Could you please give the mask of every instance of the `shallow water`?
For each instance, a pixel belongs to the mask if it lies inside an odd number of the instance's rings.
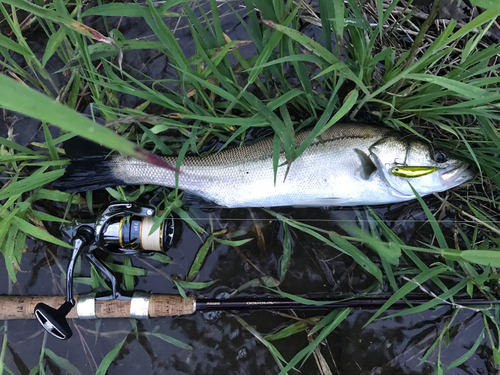
[[[36,321],[10,321],[3,326],[7,334],[7,353],[4,363],[14,374],[27,374],[38,364],[43,347],[67,360],[83,374],[92,374],[107,354],[120,343],[125,342],[109,369],[109,374],[277,374],[279,368],[267,349],[229,313],[197,313],[193,315],[140,321],[132,320],[72,321],[74,336],[69,342],[62,342],[47,336]],[[333,373],[345,375],[364,374],[433,374],[435,369],[435,350],[422,365],[420,361],[452,314],[448,307],[419,314],[382,320],[363,326],[376,310],[355,310],[320,346],[321,353]],[[217,281],[211,286],[195,294],[199,297],[212,298],[232,292],[247,282],[263,275],[279,278],[283,247],[283,225],[260,209],[219,209],[207,212],[192,206],[190,212],[207,231],[228,228],[245,230],[253,241],[237,250],[219,243],[209,255],[194,282]],[[293,254],[289,270],[280,288],[290,293],[318,297],[333,294],[359,292],[371,286],[374,279],[354,263],[351,258],[296,230],[291,229],[293,244]],[[70,254],[68,250],[36,240],[28,240],[17,283],[10,286],[5,266],[0,265],[0,294],[40,295],[64,294],[62,269],[66,267]],[[174,262],[168,265],[146,259],[133,259],[134,265],[148,269],[148,277],[136,277],[136,289],[168,294],[179,294],[167,276],[178,275],[182,280],[188,272],[202,241],[184,222],[177,220],[175,245],[167,252]],[[418,204],[413,202],[378,209],[379,216],[407,243],[430,242],[432,233]],[[483,328],[482,315],[466,309],[460,312],[452,324],[453,335],[449,344],[443,343],[441,359],[447,365],[460,357],[472,346]],[[357,213],[352,209],[282,209],[277,211],[291,218],[328,230],[339,230],[338,223],[356,220]],[[125,53],[124,66],[129,69],[135,68],[157,79],[173,77],[166,58],[152,51]],[[292,322],[289,316],[263,311],[237,314],[262,335],[275,333]],[[447,373],[454,374],[493,374],[491,346],[485,340],[465,364]],[[16,115],[7,119],[0,129],[2,137],[6,134],[7,125],[13,125],[19,144],[43,140],[37,121]],[[110,19],[111,25],[118,25],[127,39],[147,37],[153,33],[138,19]],[[304,333],[272,342],[288,361],[309,343]],[[188,56],[194,53],[194,44],[186,26],[169,21]],[[234,40],[249,39],[243,27],[234,17],[222,17],[229,36]],[[193,350],[181,349],[150,334],[161,333],[192,345]],[[65,373],[54,360],[45,357],[43,364],[48,375]],[[312,356],[301,369],[303,375],[321,374]],[[244,290],[239,296],[270,296],[261,288]],[[444,231],[452,240],[454,225],[452,220],[443,218]],[[63,216],[64,207],[48,207],[40,201],[41,208],[58,216]],[[138,105],[136,98],[122,95],[119,99],[124,106]],[[297,312],[298,317],[324,316],[327,311]],[[239,50],[245,55],[255,54],[254,46],[250,45]],[[304,31],[309,35],[319,35],[318,29],[309,25]],[[259,244],[254,228],[257,222],[263,235]],[[76,284],[76,293],[83,293],[89,290],[88,286]],[[378,257],[369,249],[361,248],[378,264]],[[434,198],[428,198],[427,203],[435,209],[440,203]],[[89,266],[83,261],[81,274],[88,275]],[[34,34],[30,43],[44,45]],[[98,27],[99,22],[89,18],[89,26]],[[56,59],[51,59],[55,70],[61,67]],[[57,234],[57,226],[48,225],[51,231]],[[223,5],[220,13],[224,15],[228,8]]]

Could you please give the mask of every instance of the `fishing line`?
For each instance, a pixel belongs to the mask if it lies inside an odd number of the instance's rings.
[[[288,219],[289,221],[297,223],[306,222],[319,222],[326,223],[330,222],[335,223],[346,223],[369,222],[376,222],[376,220],[362,219],[347,220],[337,219],[300,219]],[[221,219],[216,221],[230,222],[233,221],[243,221],[266,222],[283,222],[284,220],[274,218],[266,219],[259,219],[229,218],[225,218]],[[385,222],[397,222],[404,221],[402,222],[421,223],[426,223],[430,220],[413,220],[405,219],[407,220],[397,219],[381,219]],[[205,222],[215,221],[218,217],[214,218],[206,217],[207,218],[190,217],[195,221],[207,221]],[[452,222],[447,224],[448,225],[458,223],[456,224],[477,223],[472,220],[468,221],[462,220],[458,221],[454,219]],[[172,219],[175,221],[186,222],[186,219],[175,217]],[[487,221],[481,220],[482,223],[499,223],[499,221]]]

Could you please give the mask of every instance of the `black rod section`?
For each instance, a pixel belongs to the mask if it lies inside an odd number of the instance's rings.
[[[295,301],[282,298],[265,298],[261,299],[243,298],[232,298],[227,300],[219,299],[200,299],[196,300],[196,311],[222,311],[233,310],[237,311],[246,310],[286,310],[290,309],[297,310],[313,310],[343,308],[353,308],[378,309],[387,302],[388,298],[359,298],[348,300],[314,299],[320,304],[305,304]],[[484,306],[500,304],[500,300],[470,299],[456,299],[452,302],[447,300],[442,302],[437,306],[448,306],[452,307],[469,306],[476,306],[480,305]],[[407,301],[403,300],[396,300],[389,308],[409,306],[408,303],[415,306],[424,304],[433,300],[432,299],[418,298],[420,299],[407,298]]]

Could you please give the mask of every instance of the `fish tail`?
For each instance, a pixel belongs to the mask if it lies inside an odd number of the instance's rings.
[[[63,147],[71,161],[70,165],[66,168],[63,176],[52,183],[53,188],[63,191],[73,193],[85,191],[102,189],[106,187],[124,185],[124,181],[116,177],[113,172],[114,159],[112,151],[86,139],[77,137],[64,142]]]

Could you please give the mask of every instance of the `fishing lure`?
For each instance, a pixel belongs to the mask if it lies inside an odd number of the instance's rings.
[[[424,166],[410,166],[398,165],[391,168],[391,172],[394,176],[408,178],[414,178],[424,176],[434,172],[438,170],[438,167]]]

